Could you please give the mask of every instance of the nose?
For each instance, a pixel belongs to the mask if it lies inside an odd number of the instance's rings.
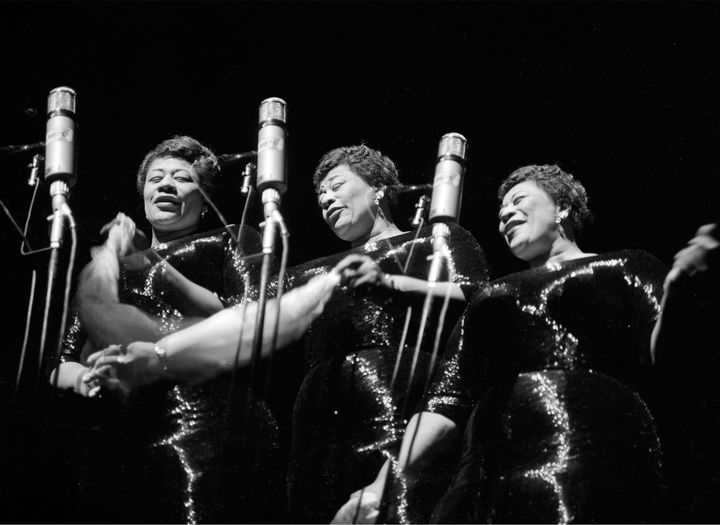
[[[158,189],[159,192],[177,194],[177,188],[175,182],[175,180],[171,174],[166,174],[160,182]]]
[[[324,210],[328,209],[331,204],[335,201],[335,197],[329,192],[327,191],[320,194],[318,201],[320,207]]]
[[[499,217],[501,225],[502,227],[502,224],[506,224],[508,221],[512,216],[514,212],[515,211],[513,206],[512,205],[508,205],[508,206],[503,207],[500,212]]]

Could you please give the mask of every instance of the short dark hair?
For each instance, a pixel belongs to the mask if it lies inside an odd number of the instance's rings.
[[[394,192],[400,187],[399,174],[394,162],[381,152],[363,144],[352,146],[335,148],[324,155],[317,166],[313,178],[314,186],[317,192],[321,183],[331,170],[341,165],[347,165],[352,171],[363,179],[368,184],[373,187],[385,186],[388,197],[393,197]]]
[[[192,137],[186,136],[175,136],[160,143],[144,157],[137,174],[137,191],[142,195],[148,170],[153,161],[159,158],[175,158],[184,160],[193,165],[198,176],[198,183],[207,194],[212,193],[216,177],[221,169],[218,160],[211,150]]]
[[[572,175],[564,171],[557,165],[529,165],[517,169],[510,174],[501,184],[498,191],[498,198],[500,202],[512,187],[527,180],[533,181],[547,193],[557,204],[568,206],[570,210],[568,217],[575,232],[581,232],[586,224],[592,221],[592,214],[588,206],[588,197],[584,186]]]

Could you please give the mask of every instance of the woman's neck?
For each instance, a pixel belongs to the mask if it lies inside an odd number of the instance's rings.
[[[375,221],[371,230],[365,235],[351,242],[352,247],[356,247],[366,243],[380,240],[386,238],[404,233],[392,222],[382,217],[378,216]]]
[[[189,235],[196,232],[198,228],[197,224],[182,230],[164,231],[158,231],[153,228],[152,235],[152,241],[151,246],[154,247],[160,244],[172,241]]]
[[[558,237],[552,244],[549,251],[534,259],[529,261],[530,268],[557,263],[567,260],[576,259],[591,256],[597,254],[583,252],[575,242],[563,237]]]

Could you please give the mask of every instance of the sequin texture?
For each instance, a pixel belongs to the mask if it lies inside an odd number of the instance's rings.
[[[97,402],[103,404],[96,431],[88,434],[81,483],[82,510],[88,522],[202,523],[278,521],[281,512],[275,502],[282,497],[282,479],[278,455],[278,431],[276,421],[263,401],[246,397],[246,374],[238,372],[233,397],[229,396],[231,373],[197,384],[173,384],[159,382],[141,388],[125,403],[117,403],[108,394]],[[243,296],[256,297],[260,259],[251,256],[261,251],[260,238],[255,230],[248,228],[243,232],[238,250],[229,231],[223,229],[163,244],[121,260],[119,286],[119,302],[135,306],[156,322],[161,334],[172,333],[200,315],[173,290],[170,272],[175,272],[215,294],[225,306],[236,305]],[[64,360],[81,360],[84,344],[94,342],[94,334],[101,334],[103,330],[80,324],[79,312],[75,312],[71,329],[65,337]],[[132,333],[134,327],[122,318],[114,323],[128,323],[127,332]]]
[[[407,420],[420,398],[428,371],[429,356],[442,300],[435,300],[422,344],[414,379],[409,382],[409,373],[416,341],[424,295],[380,290],[365,292],[340,289],[328,303],[323,314],[313,323],[303,339],[306,371],[295,404],[293,416],[293,438],[288,480],[290,522],[327,523],[352,492],[360,489],[372,481],[386,458],[396,453]],[[385,273],[401,274],[411,251],[412,257],[406,275],[427,280],[432,250],[431,228],[424,228],[416,240],[413,234],[405,234],[366,244],[355,249],[294,267],[289,272],[292,287],[301,285],[314,275],[327,272],[350,253],[364,254],[373,258]],[[458,283],[468,297],[487,280],[487,271],[482,251],[473,237],[459,226],[452,225],[450,237],[450,266],[454,271],[454,282]],[[394,385],[392,379],[408,308],[412,308],[411,319],[398,373]],[[459,301],[449,309],[446,325],[448,333],[465,304]]]
[[[513,522],[565,523],[570,522],[634,522],[655,521],[662,486],[659,442],[649,402],[652,398],[653,373],[650,356],[650,334],[657,318],[666,268],[649,254],[634,249],[567,261],[519,272],[497,280],[476,295],[453,332],[445,356],[423,408],[451,419],[464,433],[461,458],[456,475],[433,514],[433,521],[458,523]],[[414,502],[391,501],[392,505],[412,506]]]

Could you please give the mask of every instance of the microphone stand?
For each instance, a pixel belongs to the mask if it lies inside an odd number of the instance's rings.
[[[433,242],[433,253],[427,281],[428,281],[428,288],[425,297],[421,315],[421,319],[410,369],[409,379],[406,388],[405,404],[402,413],[405,414],[411,390],[415,375],[423,338],[433,301],[433,292],[439,280],[447,255],[448,250],[447,239],[450,233],[449,227],[445,223],[437,222],[433,224],[432,234]],[[428,374],[431,376],[437,352],[437,348],[433,348],[433,352],[431,358],[430,368]],[[448,290],[443,308],[445,310],[449,301],[449,288]],[[437,347],[439,342],[439,337],[435,337]]]
[[[45,350],[50,308],[57,270],[60,249],[66,218],[73,233],[73,240],[76,225],[66,198],[69,190],[67,183],[61,180],[57,180],[51,183],[50,191],[53,209],[52,222],[50,237],[50,257],[48,269],[48,277],[40,345],[39,350],[35,389],[38,394]],[[63,307],[63,317],[59,335],[60,341],[63,336],[66,311]],[[66,290],[70,287],[68,282]]]
[[[265,218],[263,226],[262,253],[262,260],[260,278],[260,286],[251,359],[250,366],[250,377],[249,388],[251,392],[256,392],[259,386],[257,376],[257,367],[262,355],[262,348],[267,298],[267,291],[273,259],[274,241],[279,225],[275,214],[279,214],[280,194],[275,188],[268,188],[263,191],[262,196]]]

